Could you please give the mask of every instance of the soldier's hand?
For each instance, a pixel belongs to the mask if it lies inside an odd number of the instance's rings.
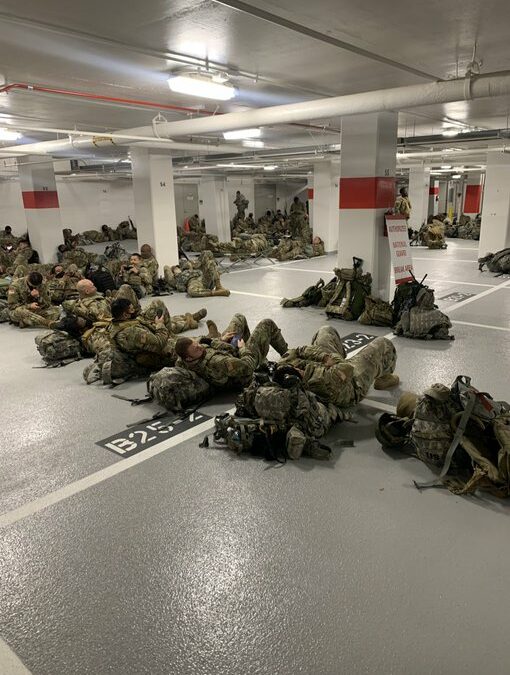
[[[30,309],[35,310],[39,308],[39,306],[37,302],[34,302],[29,305],[29,307]]]
[[[245,347],[245,342],[242,338],[238,340],[237,347],[240,349]]]
[[[326,355],[323,359],[323,365],[327,366],[325,367],[330,367],[334,365],[336,363],[330,355]]]
[[[36,289],[32,289],[30,293],[31,297],[38,298],[39,296],[39,291]]]
[[[232,338],[237,334],[234,332],[224,332],[222,336],[222,341],[229,342],[233,339]]]
[[[164,326],[165,324],[163,315],[159,316],[156,316],[154,320],[154,322],[156,325],[158,327],[163,325]]]

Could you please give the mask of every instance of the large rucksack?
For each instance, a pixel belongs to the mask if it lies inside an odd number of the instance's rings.
[[[409,434],[416,456],[428,465],[441,470],[438,477],[426,483],[416,484],[418,488],[432,487],[444,484],[448,489],[457,494],[469,494],[480,488],[500,497],[510,497],[510,405],[505,402],[494,401],[488,394],[480,392],[472,385],[469,377],[459,376],[450,388],[439,384],[433,385],[418,399]],[[394,420],[389,420],[389,425],[399,424]],[[378,437],[382,436],[379,429]]]
[[[392,306],[387,302],[381,299],[370,296],[365,297],[365,308],[358,320],[362,325],[370,325],[385,326],[389,327],[393,325],[393,317]]]
[[[316,306],[321,306],[321,305],[326,297],[327,300],[323,306],[328,302],[336,286],[337,278],[335,277],[327,284],[324,283],[323,279],[321,279],[315,284],[306,288],[300,296],[291,299],[283,298],[280,304],[285,308],[295,307]]]
[[[194,372],[179,366],[174,367],[166,367],[151,375],[147,383],[148,392],[157,402],[168,410],[176,412],[182,411],[210,397],[214,389],[202,378]]]
[[[36,336],[35,339],[36,347],[47,366],[52,367],[64,366],[72,362],[82,359],[81,345],[79,341],[72,337],[67,332],[56,330],[50,330]]]
[[[139,365],[132,356],[112,347],[110,351],[103,353],[100,357],[96,356],[93,362],[87,365],[83,372],[83,378],[88,385],[98,381],[105,385],[115,386],[136,377],[148,377],[151,372],[149,368]]]
[[[394,329],[394,334],[409,338],[422,339],[438,339],[451,340],[455,337],[449,334],[449,330],[452,326],[451,322],[448,316],[439,310],[434,303],[434,293],[432,289],[422,288],[418,293],[415,299],[415,304],[403,310],[399,320]]]
[[[338,279],[335,290],[325,308],[326,313],[329,317],[347,320],[356,320],[363,312],[365,305],[365,298],[371,294],[371,288],[372,278],[369,273],[363,274],[362,269],[362,260],[358,258],[353,257],[353,269],[334,269],[335,273]]]
[[[479,270],[482,271],[485,264],[490,271],[499,274],[505,274],[510,273],[510,248],[506,248],[494,254],[489,253],[484,257],[478,259],[479,266]]]
[[[97,291],[104,294],[107,291],[111,291],[116,289],[116,283],[110,271],[101,265],[96,269],[91,269],[87,270],[85,276],[94,283]]]

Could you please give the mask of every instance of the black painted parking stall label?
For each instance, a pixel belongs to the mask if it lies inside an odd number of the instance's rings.
[[[368,344],[374,340],[377,336],[364,333],[356,332],[357,333],[352,333],[342,338],[342,343],[344,347],[346,354],[348,354]]]
[[[162,442],[166,439],[174,437],[213,418],[209,415],[196,411],[183,418],[179,418],[170,422],[163,420],[153,420],[130,428],[95,443],[97,445],[125,458],[127,458]]]
[[[477,293],[466,293],[459,291],[453,292],[447,295],[440,298],[440,300],[446,300],[451,301],[456,303],[474,297]]]

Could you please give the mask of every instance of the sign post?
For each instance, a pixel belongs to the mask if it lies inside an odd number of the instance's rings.
[[[404,216],[394,215],[385,215],[387,233],[391,255],[391,259],[395,277],[395,284],[399,285],[413,280],[413,266],[408,232],[407,221]]]

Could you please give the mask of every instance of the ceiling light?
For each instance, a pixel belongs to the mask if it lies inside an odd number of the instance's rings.
[[[276,165],[267,165],[263,167],[264,169],[264,171],[273,171],[277,169],[279,167]]]
[[[228,79],[218,74],[197,72],[168,78],[168,84],[170,89],[175,92],[199,97],[220,100],[231,100],[236,94],[236,89],[231,85],[227,83]]]
[[[250,128],[248,129],[242,129],[231,131],[224,132],[223,135],[225,140],[233,140],[246,139],[259,138],[261,135],[261,128]]]
[[[251,140],[247,139],[242,141],[242,145],[246,147],[255,148],[263,148],[264,146],[265,145],[263,141],[259,140]]]
[[[447,170],[452,168],[452,165],[441,165],[441,169]]]
[[[442,136],[447,137],[453,137],[458,135],[460,130],[454,127],[449,127],[442,130]]]
[[[13,141],[18,140],[22,138],[22,134],[18,132],[14,131],[11,130],[5,127],[1,127],[0,130],[0,140],[9,141]]]
[[[461,175],[459,174],[454,174],[450,177],[453,179],[460,179],[461,177]]]
[[[216,167],[225,168],[246,169],[258,169],[263,168],[259,165],[240,164],[230,163],[219,163],[221,164],[216,164]]]

